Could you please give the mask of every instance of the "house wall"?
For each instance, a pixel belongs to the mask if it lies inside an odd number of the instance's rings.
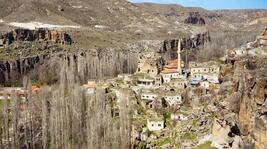
[[[207,75],[207,78],[208,82],[217,84],[220,83],[219,80],[219,75],[217,74],[210,74],[212,75]]]
[[[203,82],[201,82],[200,85],[201,86],[207,89],[209,89],[209,82],[205,81]]]
[[[168,103],[170,106],[174,106],[177,105],[182,104],[182,96],[178,95],[176,96],[165,96],[164,98]]]
[[[267,40],[260,39],[262,40],[259,41],[260,45],[266,45],[267,47]]]
[[[236,51],[235,49],[235,54],[239,56],[245,55],[246,53],[246,51],[241,49],[237,49]]]
[[[158,96],[155,94],[147,94],[143,93],[145,94],[141,94],[141,99],[144,100],[153,100]]]
[[[164,121],[151,121],[147,120],[147,126],[150,131],[158,131],[164,129]]]
[[[162,84],[162,78],[160,77],[156,77],[155,80],[155,85],[157,86],[161,86]]]
[[[163,78],[163,82],[166,83],[172,82],[171,81],[171,79],[174,78],[180,78],[181,77],[179,73],[173,73],[169,74],[161,74]]]
[[[141,87],[145,87],[149,88],[154,86],[155,85],[155,81],[140,81],[140,79],[137,83],[139,84],[137,85]]]
[[[170,82],[171,85],[181,89],[184,89],[185,88],[187,83],[185,82],[180,81],[182,82],[180,82],[176,81],[178,82],[173,81],[175,82]]]
[[[200,67],[202,68],[199,67],[197,68],[191,68],[191,72],[192,74],[201,73],[209,73],[210,72],[210,68],[208,67]]]

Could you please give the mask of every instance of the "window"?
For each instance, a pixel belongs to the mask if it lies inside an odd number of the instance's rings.
[[[161,127],[161,124],[158,124],[159,127]]]
[[[155,124],[151,124],[152,128],[154,125]]]

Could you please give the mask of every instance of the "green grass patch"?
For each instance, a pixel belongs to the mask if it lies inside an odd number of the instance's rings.
[[[215,147],[211,146],[212,142],[210,141],[208,141],[204,143],[197,146],[195,149],[218,149]]]
[[[197,138],[198,137],[194,134],[190,132],[188,132],[184,134],[181,138],[187,140],[196,140]]]
[[[141,142],[138,147],[138,149],[145,149],[146,148],[146,144],[142,142]]]
[[[169,113],[165,113],[167,114],[164,114],[165,123],[167,128],[172,128],[173,127],[171,123],[171,114]]]
[[[117,79],[115,82],[120,85],[125,83],[124,82],[124,81],[120,79]]]
[[[193,120],[192,125],[193,127],[197,127],[198,125],[198,121],[197,120]]]
[[[163,140],[158,143],[158,146],[162,146],[166,144],[171,143],[171,142],[170,138],[167,138]]]

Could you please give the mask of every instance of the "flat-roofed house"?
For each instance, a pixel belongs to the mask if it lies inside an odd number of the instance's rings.
[[[151,101],[155,100],[158,96],[157,94],[150,92],[146,92],[141,94],[141,98],[142,100]]]
[[[187,80],[183,78],[175,78],[171,79],[171,80],[169,84],[170,84],[170,85],[175,87],[179,89],[183,89],[186,88],[187,84]]]
[[[171,82],[171,80],[176,78],[179,79],[177,78],[181,78],[185,77],[181,75],[180,72],[176,71],[178,70],[172,69],[167,69],[162,71],[161,70],[161,75],[163,79],[164,84],[165,83],[167,83]]]
[[[137,83],[139,87],[143,87],[148,88],[153,87],[155,84],[155,80],[153,79],[138,79]]]
[[[164,123],[164,119],[162,118],[151,118],[147,119],[147,127],[149,131],[158,131],[163,130],[165,126]]]
[[[182,98],[183,97],[179,94],[175,92],[167,92],[164,96],[163,98],[165,99],[169,106],[174,106],[181,105],[183,103]]]

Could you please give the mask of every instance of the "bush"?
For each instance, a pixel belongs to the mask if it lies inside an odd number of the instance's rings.
[[[190,132],[188,132],[184,134],[181,138],[187,140],[196,140],[197,138],[198,137],[194,134]]]
[[[211,146],[212,142],[210,141],[208,141],[202,144],[197,146],[195,149],[218,149],[215,147]]]

